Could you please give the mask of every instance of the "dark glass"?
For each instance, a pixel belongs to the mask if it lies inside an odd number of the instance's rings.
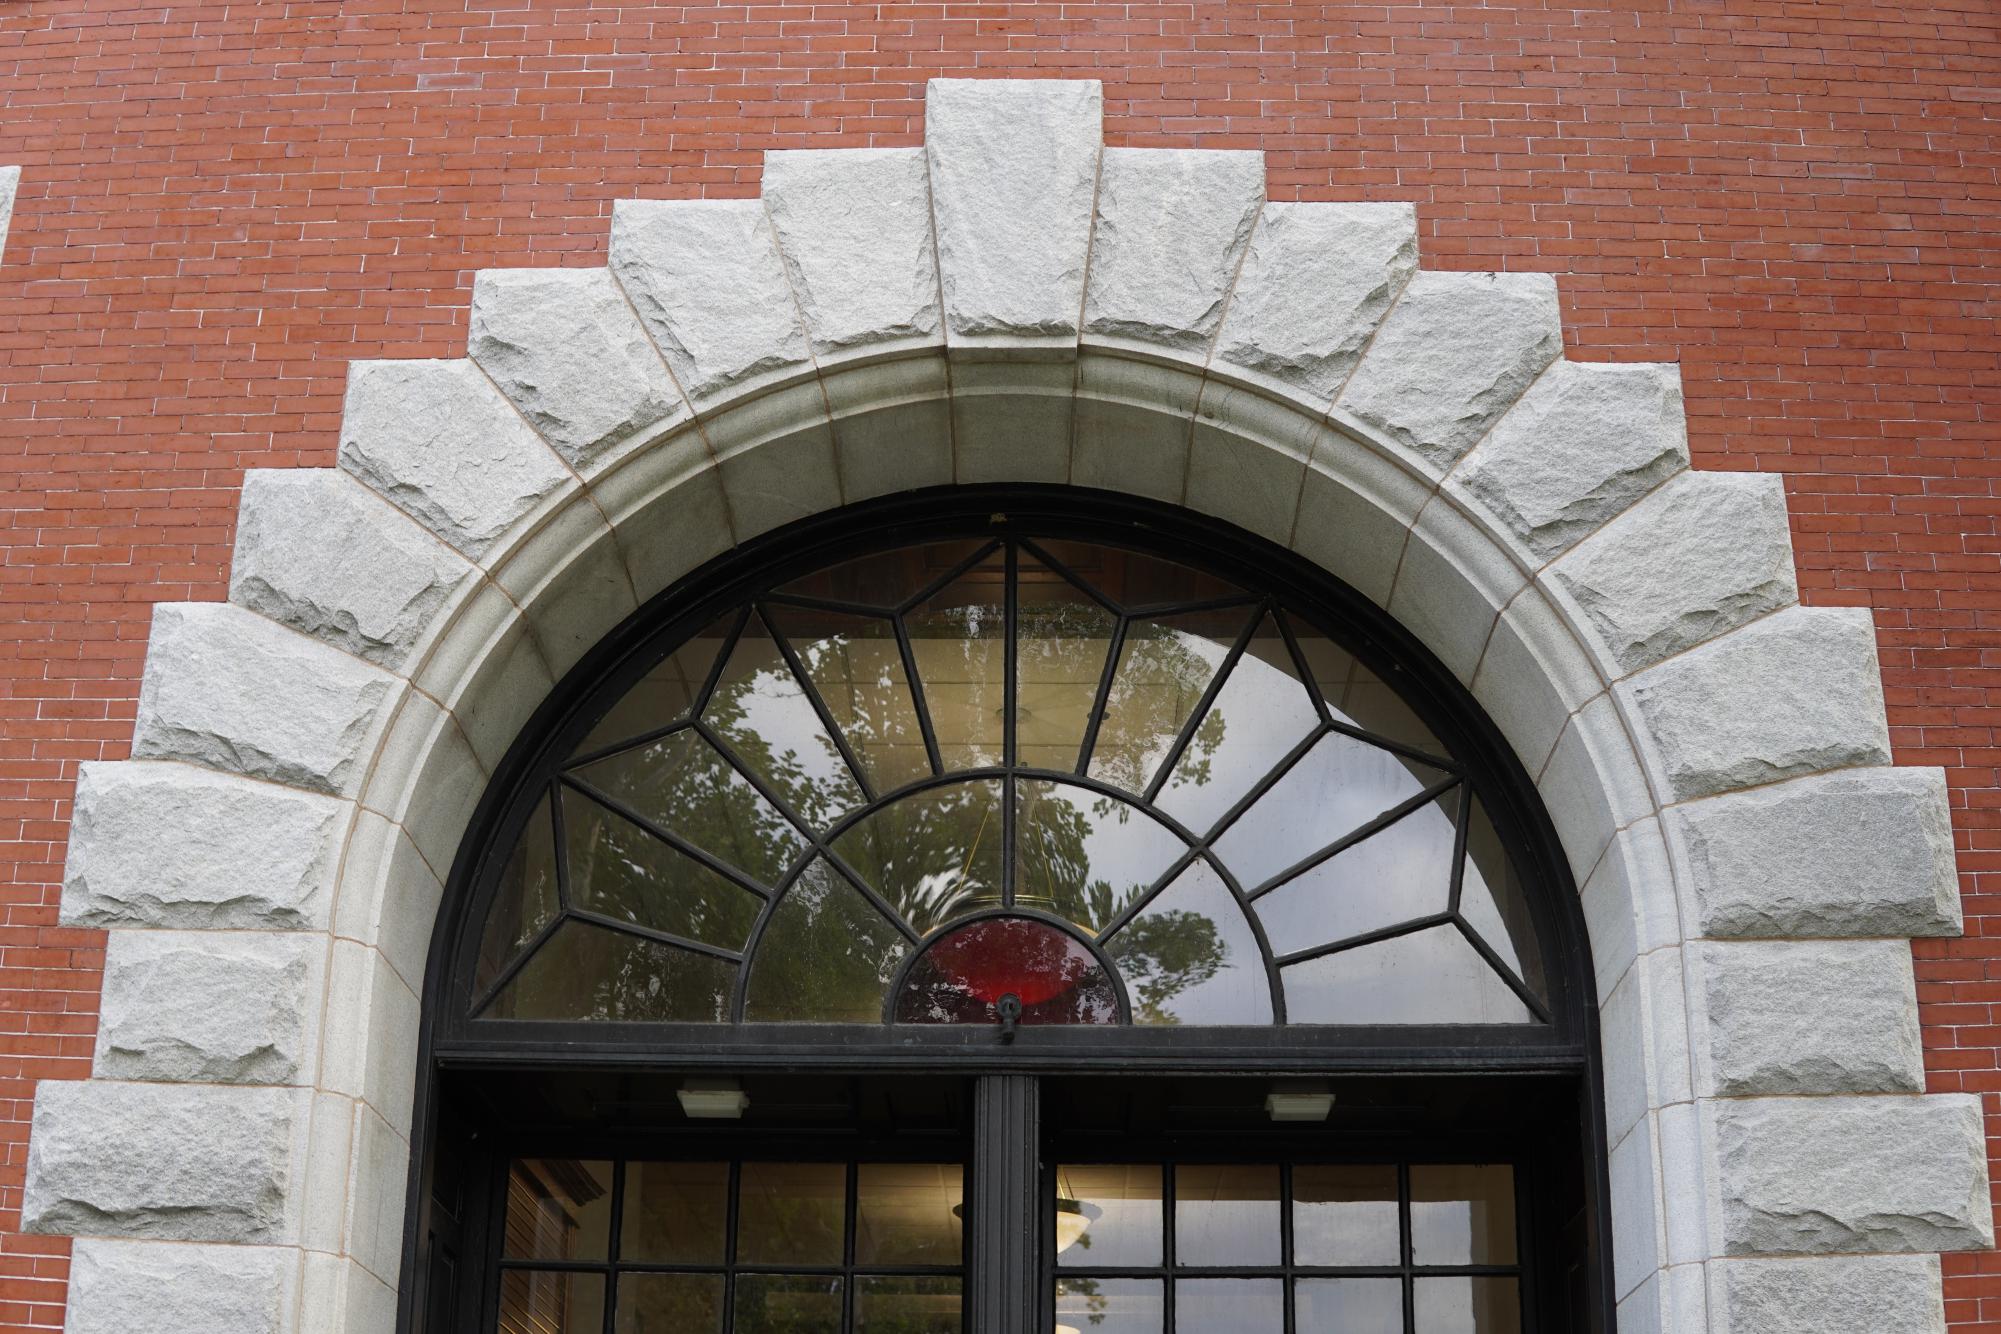
[[[745,1162],[740,1167],[736,1261],[744,1265],[837,1266],[841,1264],[845,1226],[846,1166],[840,1163],[791,1163]]]
[[[1273,1017],[1272,998],[1261,952],[1244,911],[1208,861],[1198,859],[1106,942],[1105,950],[1125,981],[1135,1024],[1269,1024]]]
[[[1164,825],[1135,806],[1084,787],[1056,781],[1020,779],[1017,790],[1017,904],[1052,914],[1093,932],[1106,926],[1146,892],[1185,850],[1185,844]]]
[[[1297,1334],[1403,1334],[1403,1281],[1393,1278],[1302,1278],[1295,1282],[1295,1318]]]
[[[1519,1334],[1522,1329],[1519,1285],[1517,1279],[1496,1277],[1417,1277],[1414,1286],[1416,1328],[1423,1334]]]
[[[612,1191],[612,1165],[605,1161],[546,1158],[513,1160],[509,1168],[502,1254],[507,1258],[546,1261],[605,1260],[608,1254]]]
[[[907,613],[906,627],[944,771],[999,765],[1004,761],[1006,616],[1005,559],[997,552]]]
[[[998,1024],[1000,1000],[1011,993],[1020,1001],[1019,1024],[1107,1024],[1119,1022],[1117,995],[1111,980],[1086,946],[1057,928],[1030,918],[987,918],[963,926],[936,940],[912,967],[896,1004],[895,1020],[901,1023]]]
[[[1281,1334],[1284,1327],[1284,1284],[1280,1278],[1183,1278],[1175,1280],[1175,1334]]]
[[[1001,905],[1004,840],[1000,780],[988,779],[947,784],[918,791],[882,805],[845,831],[834,843],[834,851],[897,910],[920,935],[962,915]]]
[[[1112,601],[1128,610],[1159,607],[1166,604],[1204,602],[1244,596],[1243,590],[1217,576],[1141,552],[1090,542],[1062,540],[1038,540],[1037,545],[1062,567]]]
[[[1162,1334],[1164,1327],[1164,1304],[1161,1281],[1146,1279],[1112,1279],[1066,1276],[1055,1281],[1056,1334]]]
[[[1289,1022],[1317,1024],[1518,1024],[1535,1022],[1534,1015],[1462,935],[1458,927],[1448,924],[1356,947],[1282,968]]]
[[[1295,616],[1286,618],[1332,720],[1442,758],[1449,753],[1400,694],[1346,650],[1302,624]]]
[[[919,1265],[956,1266],[963,1262],[963,1223],[959,1211],[964,1195],[964,1167],[959,1164],[913,1163],[863,1163],[857,1169],[857,1225],[854,1260],[861,1265],[888,1266]]]
[[[1071,1164],[1057,1169],[1054,1230],[1059,1248],[1056,1262],[1061,1268],[1090,1269],[1154,1266],[1162,1263],[1164,1227],[1161,1167],[1149,1164]],[[1067,1246],[1062,1244],[1066,1236],[1072,1238]]]
[[[1175,1259],[1178,1266],[1274,1266],[1282,1263],[1280,1170],[1275,1164],[1185,1164],[1175,1167]]]
[[[692,708],[739,613],[732,611],[673,651],[623,694],[576,749],[581,756],[669,725],[685,717]]]
[[[878,794],[888,793],[932,772],[893,622],[889,618],[774,605],[768,609],[773,627],[789,641],[827,710]]]
[[[729,1174],[727,1162],[629,1162],[625,1169],[620,1258],[625,1263],[720,1265],[725,1257]],[[626,1309],[626,1293],[622,1282],[620,1301],[621,1319]]]
[[[559,910],[554,833],[550,801],[545,795],[536,805],[503,870],[483,932],[474,980],[475,993],[483,994],[515,958],[554,919]]]
[[[971,557],[985,544],[985,539],[964,539],[891,549],[856,557],[795,580],[780,589],[786,595],[866,606],[888,611],[898,608]]]
[[[1547,984],[1527,891],[1483,804],[1473,801],[1460,902],[1460,917],[1535,994],[1547,1000]]]
[[[603,1326],[605,1277],[601,1274],[510,1269],[501,1272],[498,1334],[601,1334]]]
[[[855,1334],[959,1334],[963,1326],[962,1280],[954,1276],[865,1276],[855,1279]]]
[[[736,758],[780,796],[791,812],[813,828],[824,829],[844,813],[862,804],[862,791],[799,682],[758,617],[752,615],[701,715],[721,735]]]
[[[1017,763],[1029,767],[1074,773],[1118,618],[1082,590],[1024,553],[1017,563]]]
[[[1384,929],[1412,920],[1445,913],[1449,907],[1456,831],[1444,808],[1457,809],[1459,794],[1455,788],[1440,801],[1425,804],[1395,822],[1260,896],[1254,904],[1275,953],[1285,955]]]
[[[749,1022],[879,1023],[883,1018],[885,991],[906,953],[907,939],[850,883],[823,860],[813,862],[778,902],[758,949],[747,988],[745,1018]]]
[[[1413,1263],[1419,1265],[1512,1265],[1517,1258],[1513,1169],[1506,1165],[1428,1165],[1411,1167],[1411,1224]]]
[[[1398,1171],[1394,1165],[1297,1164],[1293,1170],[1293,1231],[1295,1264],[1332,1267],[1395,1266],[1401,1263]],[[1325,1299],[1331,1303],[1346,1299],[1334,1292]]]
[[[620,1275],[614,1328],[617,1334],[721,1334],[725,1277],[720,1274],[668,1274],[627,1272]]]
[[[567,788],[560,797],[572,905],[619,921],[725,949],[742,950],[765,900],[580,792]]]
[[[1144,794],[1252,614],[1249,608],[1237,608],[1134,621],[1129,624],[1087,771],[1090,776],[1136,794]],[[1190,764],[1207,762],[1221,738],[1220,731],[1190,741]]]
[[[828,1276],[769,1274],[746,1274],[737,1276],[732,1334],[842,1334],[842,1279]]]
[[[484,1013],[491,1018],[709,1023],[726,1018],[737,966],[730,962],[574,920],[565,922],[499,992]]]

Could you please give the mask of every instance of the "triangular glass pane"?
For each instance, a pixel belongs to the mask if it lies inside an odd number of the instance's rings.
[[[726,1020],[737,966],[723,960],[575,920],[565,922],[494,998],[481,1017],[497,1019],[712,1023]]]
[[[794,814],[812,828],[823,829],[864,801],[863,794],[802,687],[760,621],[753,616],[736,646],[702,715],[722,737],[737,759],[781,796]]]
[[[866,898],[821,859],[814,860],[787,891],[761,937],[747,988],[745,1019],[751,1022],[878,1023],[883,1019],[886,989],[905,954],[906,939]]]
[[[1234,666],[1157,798],[1160,808],[1193,830],[1206,831],[1320,723],[1318,713],[1272,617],[1266,615]]]
[[[770,607],[774,629],[785,637],[879,796],[932,773],[922,731],[891,619],[782,606]]]
[[[1068,581],[1021,552],[1017,560],[1017,676],[1016,741],[1017,763],[1027,767],[1074,773],[1090,714],[1096,699],[1117,617]]]
[[[573,775],[655,824],[735,866],[766,886],[777,886],[807,844],[802,836],[728,761],[694,730],[684,730],[573,770]]]
[[[1256,937],[1235,897],[1207,860],[1198,860],[1111,938],[1105,949],[1124,978],[1135,1024],[1239,1025],[1268,1024],[1273,1018],[1270,988]]]
[[[1488,965],[1454,925],[1447,924],[1287,966],[1281,971],[1290,1023],[1390,1025],[1419,1024],[1525,1024],[1536,1020],[1514,991]]]
[[[1296,616],[1287,619],[1314,681],[1334,720],[1442,758],[1449,758],[1449,752],[1394,688],[1336,643],[1302,624]]]
[[[1000,779],[968,781],[923,789],[875,810],[844,832],[834,843],[834,852],[900,913],[920,936],[946,921],[1002,902],[1003,821]]]
[[[1004,760],[1006,607],[1004,556],[998,551],[906,615],[905,624],[943,766],[948,771],[998,765]]]
[[[1250,612],[1242,607],[1130,623],[1087,771],[1090,776],[1136,794],[1143,794],[1247,622]],[[1217,740],[1198,738],[1190,747],[1200,760]]]
[[[1015,896],[1016,905],[1043,910],[1094,932],[1109,924],[1158,880],[1186,849],[1184,842],[1154,818],[1123,801],[1077,785],[1041,780],[1020,780],[1016,813],[1017,854]]]
[[[732,612],[681,645],[635,683],[593,728],[573,754],[590,754],[623,740],[657,730],[683,719],[693,706],[739,613]]]
[[[875,607],[888,611],[896,609],[978,551],[987,539],[967,539],[894,549],[870,554],[815,572],[782,587],[780,594]]]
[[[1459,908],[1461,917],[1474,933],[1524,981],[1533,993],[1546,999],[1548,994],[1540,950],[1531,913],[1528,893],[1506,848],[1485,809],[1477,800],[1473,802]]]
[[[1219,856],[1247,891],[1255,888],[1400,803],[1417,795],[1429,784],[1447,776],[1365,742],[1337,733],[1324,736],[1220,837],[1216,845]]]
[[[1206,602],[1245,595],[1240,588],[1218,577],[1168,560],[1125,549],[1091,542],[1037,540],[1039,544],[1054,560],[1114,603],[1127,608],[1183,603]]]
[[[482,994],[530,941],[552,921],[559,910],[554,834],[549,797],[538,800],[501,874],[484,927],[474,978],[475,994]]]
[[[762,906],[762,899],[575,790],[565,790],[561,802],[572,908],[727,949],[742,950]]]
[[[1457,809],[1457,789],[1438,802],[1429,803],[1256,899],[1253,904],[1275,953],[1284,956],[1448,911],[1455,830],[1444,805]]]

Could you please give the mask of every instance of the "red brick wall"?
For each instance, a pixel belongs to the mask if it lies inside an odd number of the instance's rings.
[[[2001,11],[1988,0],[1885,4],[1720,0],[1602,0],[1588,4],[793,4],[595,8],[585,0],[0,1],[0,161],[26,168],[11,238],[0,267],[0,1040],[0,1327],[59,1325],[68,1246],[14,1234],[34,1080],[88,1073],[102,937],[55,925],[66,821],[77,764],[126,754],[151,602],[222,597],[242,469],[331,465],[347,360],[461,354],[471,276],[479,267],[601,262],[612,200],[633,195],[751,194],[764,148],[918,143],[927,76],[1007,73],[1101,77],[1111,143],[1264,148],[1274,198],[1416,200],[1428,266],[1544,270],[1560,275],[1571,355],[1682,361],[1696,464],[1785,474],[1806,601],[1875,608],[1899,760],[1950,769],[1969,936],[1917,947],[1933,1088],[1982,1092],[2001,1133],[2001,856],[2001,675],[2001,369],[2001,144]],[[1956,1330],[2001,1330],[2001,1255],[1949,1259],[1948,1304]]]

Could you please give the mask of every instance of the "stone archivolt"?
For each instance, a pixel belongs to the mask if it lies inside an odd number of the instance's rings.
[[[796,519],[914,487],[991,482],[1063,483],[1148,495],[1221,518],[1303,553],[1391,611],[1472,689],[1537,781],[1583,893],[1600,990],[1622,1330],[1827,1331],[1943,1329],[1936,1252],[1992,1244],[1978,1101],[1924,1094],[1907,937],[1960,930],[1943,775],[1892,766],[1868,613],[1798,607],[1782,490],[1770,477],[1690,474],[1674,367],[1566,362],[1551,278],[1421,270],[1409,205],[1266,203],[1257,153],[1103,149],[1095,82],[934,82],[924,148],[770,153],[761,201],[634,201],[616,209],[607,268],[481,273],[466,361],[357,363],[351,374],[337,470],[252,473],[245,486],[229,604],[162,606],[154,620],[131,762],[87,766],[78,792],[63,919],[112,929],[96,1079],[40,1087],[23,1226],[78,1235],[69,1328],[131,1330],[169,1309],[213,1332],[392,1328],[423,968],[445,876],[488,777],[537,703],[597,639],[707,558]]]

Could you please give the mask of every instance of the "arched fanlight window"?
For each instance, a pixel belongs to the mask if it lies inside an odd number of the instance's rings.
[[[1554,1016],[1531,885],[1472,773],[1392,684],[1286,597],[1113,543],[1010,536],[915,543],[874,552],[750,593],[699,631],[655,649],[637,680],[597,704],[582,739],[531,783],[526,818],[508,855],[488,859],[486,909],[464,993],[472,1019],[680,1024],[1540,1025]]]

